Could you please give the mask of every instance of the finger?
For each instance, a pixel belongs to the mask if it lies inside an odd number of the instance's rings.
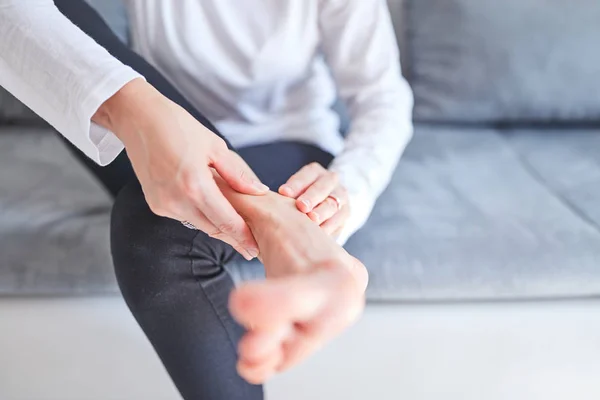
[[[281,373],[296,365],[321,348],[326,343],[339,335],[346,329],[357,321],[359,316],[364,308],[364,297],[362,298],[348,298],[340,303],[344,305],[344,309],[332,308],[327,309],[322,313],[316,316],[307,323],[300,323],[295,325],[295,334],[283,346],[284,359],[277,371]]]
[[[302,167],[299,171],[290,177],[286,183],[280,187],[279,192],[282,195],[287,197],[296,198],[299,196],[322,175],[326,172],[326,168],[315,162]]]
[[[297,333],[294,338],[283,345],[283,359],[278,366],[276,372],[279,373],[285,372],[302,361],[306,359],[320,349],[325,344],[328,339],[327,337],[316,334],[307,335],[302,333]]]
[[[197,183],[198,187],[192,191],[197,194],[191,198],[196,206],[212,224],[216,228],[214,232],[206,232],[214,236],[219,236],[218,239],[231,238],[247,251],[248,255],[254,258],[259,254],[258,246],[249,228],[244,220],[235,210],[220,190],[213,178],[211,173],[206,173],[201,181]]]
[[[328,172],[324,174],[307,189],[297,200],[297,205],[300,210],[306,213],[310,212],[316,206],[321,203],[335,190],[339,183],[339,178],[336,172]]]
[[[350,270],[355,279],[357,284],[358,284],[358,288],[361,293],[365,293],[369,283],[369,275],[368,271],[364,266],[361,261],[354,257],[352,257],[352,261],[350,263]]]
[[[320,225],[334,216],[339,211],[339,207],[337,201],[330,197],[327,197],[326,199],[310,212],[309,211],[308,216],[316,223]]]
[[[241,193],[253,195],[259,195],[266,194],[270,189],[260,181],[255,174],[243,159],[239,155],[229,150],[220,152],[213,160],[211,165],[226,182],[235,190]]]
[[[319,316],[313,321],[304,325],[300,324],[296,326],[297,329],[293,339],[283,344],[283,361],[278,365],[277,373],[283,372],[298,364],[313,354],[321,348],[328,342],[337,336],[347,328],[350,324],[342,317],[331,314]]]
[[[344,207],[342,209],[320,225],[323,230],[329,235],[332,236],[342,230],[346,223],[349,217],[350,213],[348,208]]]
[[[249,178],[253,180],[260,181],[258,177],[245,161],[239,154],[232,150],[228,151],[232,157],[234,157],[240,162],[244,165],[248,167],[249,174]]]

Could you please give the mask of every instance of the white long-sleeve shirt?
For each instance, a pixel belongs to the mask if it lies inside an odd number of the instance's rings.
[[[399,158],[412,135],[412,92],[400,72],[398,48],[385,0],[125,0],[131,15],[133,48],[156,67],[237,147],[282,140],[298,140],[314,144],[336,155],[330,169],[338,172],[350,196],[351,217],[341,237],[342,242],[365,223],[377,198],[387,185]],[[90,121],[99,106],[138,74],[115,59],[58,12],[51,0],[0,0],[0,84],[40,115],[86,154],[100,164],[110,163],[124,148],[114,134]],[[340,119],[331,107],[338,95],[347,103],[351,118],[351,129],[345,140],[339,133]]]

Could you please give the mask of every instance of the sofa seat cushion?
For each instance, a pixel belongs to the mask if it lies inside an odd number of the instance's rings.
[[[600,151],[600,130],[551,131],[547,130],[505,131],[418,126],[414,141],[405,155],[389,189],[381,199],[366,229],[353,237],[347,247],[364,260],[371,270],[371,298],[418,300],[519,299],[600,296]]]
[[[388,189],[380,199],[367,225],[347,242],[347,250],[365,262],[370,271],[369,300],[384,301],[513,300],[600,296],[600,150],[600,130],[540,131],[499,131],[487,129],[447,128],[420,125]],[[232,268],[239,280],[260,275],[260,265],[240,263]]]
[[[0,294],[91,294],[114,293],[116,289],[114,274],[110,261],[108,222],[111,203],[109,197],[70,154],[64,145],[50,129],[16,128],[0,128]]]
[[[371,273],[369,299],[373,301],[415,301],[527,299],[598,296],[600,292],[600,155],[600,130],[540,131],[503,131],[418,125],[415,137],[404,156],[389,188],[380,199],[367,225],[347,242],[349,251],[364,261]],[[0,295],[47,294],[62,295],[109,294],[117,292],[109,251],[108,229],[111,201],[97,183],[72,157],[58,138],[49,131],[2,128],[0,132]],[[254,279],[263,275],[260,264],[237,261],[228,266],[237,280]]]

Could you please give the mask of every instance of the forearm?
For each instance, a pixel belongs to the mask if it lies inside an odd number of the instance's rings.
[[[133,80],[125,85],[112,96],[99,106],[98,110],[94,114],[91,119],[95,123],[113,132],[115,136],[125,144],[135,140],[140,131],[144,130],[141,124],[150,123],[166,100],[161,94],[143,79],[139,78]]]
[[[402,153],[412,136],[412,119],[413,97],[411,89],[401,73],[399,52],[389,11],[385,1],[346,0],[340,1],[322,2],[321,15],[321,29],[324,40],[323,47],[337,85],[340,97],[345,101],[351,115],[351,130],[345,141],[345,147],[329,168],[339,173],[342,183],[349,192],[351,212],[351,217],[340,238],[341,243],[363,225],[366,221],[377,198],[387,186]]]
[[[51,0],[0,0],[0,84],[48,122],[87,155],[97,162],[107,164],[123,149],[121,143],[107,130],[91,124],[91,119],[102,104],[128,82],[138,77],[137,73],[122,64],[62,15]]]
[[[344,242],[354,233],[363,226],[368,218],[377,199],[388,185],[395,170],[401,156],[412,137],[413,132],[412,117],[412,94],[407,85],[400,83],[390,86],[399,88],[393,94],[388,94],[388,100],[379,103],[375,102],[366,107],[361,107],[354,117],[351,130],[346,138],[344,150],[334,159],[329,169],[338,173],[340,177],[340,182],[346,189],[350,198],[351,216],[340,237],[340,242]]]

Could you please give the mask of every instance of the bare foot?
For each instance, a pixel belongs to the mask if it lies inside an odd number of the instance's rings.
[[[238,369],[241,376],[252,383],[262,383],[277,373],[287,370],[309,356],[356,321],[364,309],[364,294],[368,279],[366,268],[358,260],[351,256],[306,215],[298,211],[294,200],[272,193],[260,197],[243,195],[233,191],[216,177],[221,189],[227,198],[247,222],[258,243],[268,279],[264,282],[248,283],[235,290],[230,299],[230,308],[233,315],[249,331],[240,343]]]

